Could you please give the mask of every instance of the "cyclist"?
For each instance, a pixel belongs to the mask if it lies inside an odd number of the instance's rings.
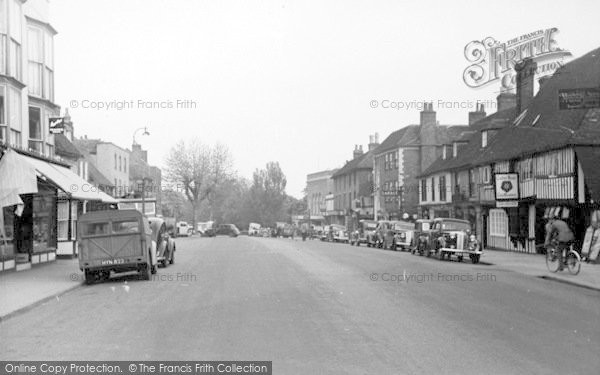
[[[546,228],[546,236],[544,244],[546,248],[555,237],[558,242],[557,250],[559,263],[559,270],[563,270],[563,258],[562,254],[564,249],[568,249],[574,240],[574,235],[572,231],[566,222],[555,216],[554,216],[549,219],[548,225],[547,223]]]

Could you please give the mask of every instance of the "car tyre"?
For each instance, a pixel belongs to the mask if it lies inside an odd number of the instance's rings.
[[[170,258],[169,262],[171,265],[174,264],[175,256],[175,248],[173,248]]]
[[[85,284],[89,285],[94,283],[96,279],[94,272],[91,271],[87,269],[85,271],[84,269]]]

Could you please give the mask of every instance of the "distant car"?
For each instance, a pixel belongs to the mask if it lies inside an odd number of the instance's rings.
[[[249,223],[248,235],[253,236],[259,236],[260,234],[261,229],[261,225],[257,223]]]
[[[358,246],[362,243],[369,245],[369,240],[373,235],[377,226],[377,222],[370,220],[360,220],[358,226],[357,230],[352,233],[351,240],[350,244]]]
[[[236,237],[241,234],[239,230],[235,225],[231,224],[220,224],[217,228],[215,235],[226,235],[232,237]]]
[[[332,235],[333,241],[336,242],[348,243],[349,241],[349,235],[347,230],[345,226],[341,225],[332,225],[333,232]]]
[[[413,235],[412,249],[411,251],[413,255],[417,253],[423,257],[429,238],[429,233],[433,224],[433,220],[425,219],[420,219],[415,221],[415,229]]]
[[[392,221],[390,227],[390,231],[388,232],[388,236],[392,237],[391,244],[391,250],[410,250],[413,238],[415,226],[414,223],[403,221]]]
[[[176,231],[175,235],[178,237],[180,236],[184,236],[186,237],[190,235],[190,231],[189,230],[190,228],[187,222],[181,221],[176,224]]]

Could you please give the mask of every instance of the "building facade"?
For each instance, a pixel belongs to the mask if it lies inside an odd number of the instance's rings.
[[[442,161],[422,175],[425,180],[444,174],[458,176],[457,191],[452,200],[450,216],[458,216],[456,209],[466,200],[470,200],[476,210],[476,224],[480,238],[486,247],[522,252],[540,252],[544,243],[546,219],[550,216],[557,216],[566,221],[576,235],[576,247],[581,248],[587,228],[591,225],[591,213],[599,208],[600,196],[600,174],[596,165],[600,157],[600,101],[582,97],[589,95],[589,87],[600,87],[600,48],[566,64],[558,73],[548,79],[541,80],[539,92],[533,97],[533,76],[529,73],[536,68],[534,61],[526,60],[517,66],[517,88],[515,116],[506,126],[482,126],[470,140],[460,163]],[[437,211],[436,202],[423,201],[424,209]],[[512,194],[508,200],[502,199],[507,191]]]
[[[326,203],[326,198],[328,195],[333,193],[333,181],[332,176],[338,169],[334,169],[332,170],[328,170],[312,173],[307,175],[306,189],[307,203],[311,218],[314,220],[320,219],[324,224],[325,215],[327,210]]]
[[[420,188],[418,176],[430,166],[442,153],[442,146],[462,136],[469,128],[463,125],[448,126],[438,124],[432,103],[424,103],[424,107],[420,114],[420,124],[407,126],[396,131],[389,135],[374,152],[373,164],[374,180],[374,210],[377,219],[398,219],[405,216],[416,217],[418,213]]]
[[[363,151],[362,145],[355,145],[352,156],[352,160],[348,161],[345,165],[333,174],[333,204],[334,208],[330,223],[345,225],[348,229],[355,226],[358,220],[363,219],[373,219],[373,159],[374,151],[378,145],[378,135],[376,134],[371,136],[367,152]]]

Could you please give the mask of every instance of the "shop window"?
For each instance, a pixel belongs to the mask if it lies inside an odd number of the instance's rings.
[[[77,205],[74,201],[71,204],[71,240],[76,240],[77,234],[77,216],[78,218],[77,211]]]
[[[14,236],[14,219],[13,206],[0,209],[0,214],[3,214],[4,222],[3,228],[4,230],[4,239],[0,234],[0,258],[9,257],[14,256],[14,248],[13,244]]]
[[[56,230],[54,225],[55,215],[54,217],[55,207],[54,195],[37,195],[33,197],[33,208],[32,212],[33,226],[33,252],[38,252],[56,248]]]

